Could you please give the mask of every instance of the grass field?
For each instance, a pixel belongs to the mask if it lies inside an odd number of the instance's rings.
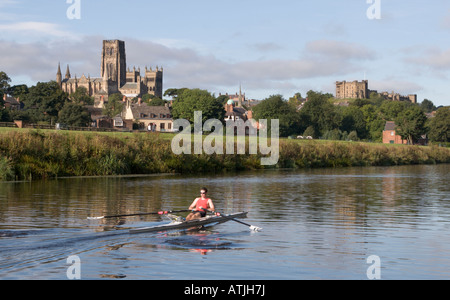
[[[261,166],[261,158],[269,156],[260,154],[249,154],[248,136],[246,140],[245,154],[230,153],[218,154],[174,154],[171,147],[171,141],[178,134],[170,133],[133,133],[111,132],[89,132],[4,128],[0,128],[0,180],[28,180],[69,176],[123,175],[130,174],[173,173],[222,172],[257,169],[276,168],[305,168],[394,165],[450,163],[450,149],[434,146],[413,146],[372,143],[338,141],[279,139],[279,157],[276,165]],[[192,147],[195,140],[191,137]]]

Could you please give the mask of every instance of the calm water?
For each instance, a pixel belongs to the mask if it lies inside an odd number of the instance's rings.
[[[81,259],[81,279],[123,278],[128,279],[367,279],[367,271],[371,264],[366,261],[369,256],[376,255],[380,258],[381,279],[450,279],[450,208],[449,165],[419,166],[250,172],[233,175],[183,176],[175,175],[131,177],[85,178],[61,179],[43,182],[0,183],[0,279],[67,279],[68,257],[75,255]],[[127,230],[132,227],[146,226],[168,221],[158,216],[133,217],[98,221],[86,220],[90,216],[156,211],[163,209],[186,209],[199,192],[201,186],[208,187],[217,209],[224,212],[250,211],[246,222],[263,228],[262,232],[250,232],[246,226],[233,222],[229,222],[195,232],[179,232],[129,235]]]

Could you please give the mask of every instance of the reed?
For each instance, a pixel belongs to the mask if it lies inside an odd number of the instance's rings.
[[[450,149],[434,146],[428,147],[332,141],[301,141],[284,139],[280,141],[280,156],[276,166],[260,166],[261,154],[252,155],[248,154],[188,154],[174,155],[171,149],[171,141],[162,135],[137,133],[133,134],[115,135],[104,134],[31,130],[21,131],[16,130],[0,132],[0,180],[26,180],[52,178],[64,176],[90,176],[165,173],[186,173],[223,172],[272,168],[302,168],[397,165],[450,163]]]

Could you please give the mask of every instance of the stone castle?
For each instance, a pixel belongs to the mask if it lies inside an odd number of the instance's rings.
[[[368,87],[368,80],[364,80],[360,82],[356,81],[351,82],[341,81],[336,82],[336,99],[347,99],[345,98],[353,99],[369,99],[372,92],[377,93],[382,96],[386,99],[396,101],[409,101],[413,103],[417,103],[417,94],[412,94],[405,96],[400,95],[399,93],[391,92],[392,93],[386,92],[379,93],[375,90],[370,90]]]
[[[111,94],[120,93],[130,99],[148,94],[153,95],[162,99],[163,93],[163,69],[158,67],[154,70],[145,68],[145,74],[141,76],[140,68],[131,70],[126,68],[126,61],[125,42],[118,40],[104,40],[101,56],[101,78],[95,78],[87,77],[83,74],[80,78],[75,77],[71,77],[69,66],[67,65],[66,75],[63,79],[59,63],[58,66],[56,80],[62,90],[70,94],[74,93],[79,87],[84,87],[88,92],[89,96],[94,97],[96,103],[106,101]]]

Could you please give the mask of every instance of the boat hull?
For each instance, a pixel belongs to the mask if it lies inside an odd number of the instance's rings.
[[[209,216],[202,218],[188,221],[178,222],[174,222],[157,226],[147,227],[142,228],[130,229],[129,232],[133,234],[138,233],[156,232],[174,230],[191,228],[192,227],[201,226],[214,223],[223,223],[233,219],[234,218],[245,218],[248,212],[238,212],[240,213],[235,213],[227,215],[213,216]]]

